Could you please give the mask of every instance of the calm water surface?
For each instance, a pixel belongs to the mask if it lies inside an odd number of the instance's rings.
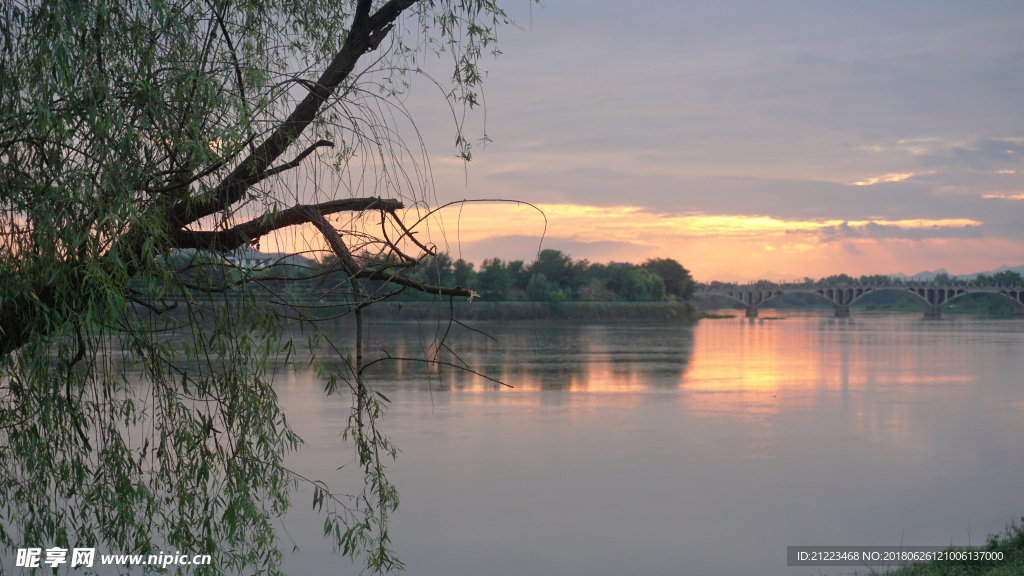
[[[785,567],[786,545],[936,545],[978,543],[1024,513],[1020,480],[1024,475],[1024,321],[960,318],[926,320],[915,315],[867,314],[843,320],[813,313],[779,312],[785,319],[750,321],[744,318],[704,320],[694,327],[478,323],[499,341],[455,330],[453,349],[475,369],[514,385],[509,390],[467,373],[428,374],[421,366],[391,362],[380,364],[372,382],[393,401],[383,425],[402,452],[389,469],[403,500],[392,522],[392,541],[410,576],[693,574],[809,576],[820,569]],[[334,469],[351,460],[352,448],[340,440],[349,408],[347,398],[324,398],[322,384],[310,375],[281,374],[276,387],[295,427],[310,445],[290,462],[305,474],[351,491],[353,479]],[[288,532],[302,547],[285,566],[307,573],[359,573],[358,565],[332,555],[322,537],[322,521],[310,514],[311,493],[304,491],[286,522]],[[372,342],[395,356],[415,355],[437,326],[410,324],[375,325]],[[836,575],[853,569],[822,569]]]

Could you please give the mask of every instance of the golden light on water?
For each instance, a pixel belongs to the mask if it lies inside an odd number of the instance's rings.
[[[506,336],[499,347],[466,345],[460,352],[475,369],[515,386],[509,390],[475,373],[448,371],[442,379],[450,396],[444,397],[463,403],[536,404],[535,392],[556,391],[561,393],[542,397],[563,406],[613,406],[621,408],[658,400],[648,395],[670,390],[682,393],[671,397],[686,412],[756,421],[787,411],[809,409],[827,397],[860,398],[866,392],[884,394],[888,389],[909,390],[922,386],[956,387],[971,381],[969,369],[935,372],[922,368],[946,362],[955,365],[970,365],[972,351],[955,346],[924,348],[890,328],[907,320],[884,314],[864,320],[834,318],[801,312],[762,310],[762,318],[751,320],[741,317],[703,320],[693,327],[663,328],[657,349],[642,351],[617,343],[614,329],[578,329],[559,345],[570,345],[559,362],[553,361],[551,330],[527,326]],[[480,361],[502,355],[507,360],[496,364]],[[856,411],[861,408],[854,402],[849,409]],[[540,349],[529,343],[538,338]]]

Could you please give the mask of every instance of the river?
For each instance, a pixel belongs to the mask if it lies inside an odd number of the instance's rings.
[[[439,376],[411,363],[384,362],[370,379],[392,401],[382,426],[402,452],[388,469],[402,496],[390,528],[394,547],[410,576],[701,574],[785,576],[850,573],[853,569],[786,567],[786,545],[976,545],[1024,513],[1019,481],[1024,475],[1024,321],[953,317],[930,321],[915,315],[865,313],[841,320],[824,313],[779,311],[780,319],[704,319],[694,326],[564,325],[524,322],[474,324],[498,341],[459,329],[449,335],[453,350],[474,369],[514,386],[507,389],[475,375],[443,370]],[[352,459],[352,448],[339,438],[350,406],[347,397],[326,397],[313,374],[280,374],[275,385],[293,424],[310,445],[288,462],[299,471],[345,490],[352,479],[334,469]],[[319,521],[309,511],[313,496],[303,487],[286,522],[288,533],[303,548],[285,561],[296,573],[359,573],[359,565],[331,554]],[[434,333],[435,325],[409,323],[372,326],[370,344],[395,356],[410,356]]]

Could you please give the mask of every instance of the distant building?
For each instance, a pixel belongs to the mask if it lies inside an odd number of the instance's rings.
[[[226,261],[231,265],[237,268],[251,270],[261,270],[269,266],[271,262],[271,258],[264,259],[248,257],[240,258],[234,255],[226,255]]]

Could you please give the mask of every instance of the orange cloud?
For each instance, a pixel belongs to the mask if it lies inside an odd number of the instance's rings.
[[[458,236],[463,242],[510,234],[541,235],[547,226],[547,234],[586,242],[613,241],[649,244],[661,238],[750,237],[782,236],[797,233],[812,233],[843,225],[860,229],[871,224],[909,229],[922,228],[979,226],[981,222],[965,218],[947,219],[866,220],[859,221],[831,220],[784,220],[766,216],[687,214],[682,215],[660,214],[632,206],[601,207],[564,204],[540,204],[536,209],[523,205],[482,204],[465,206],[460,213],[457,208],[445,211],[437,221],[449,237]]]
[[[933,172],[926,172],[922,173],[890,173],[882,176],[869,178],[859,181],[854,182],[853,185],[860,186],[868,186],[880,183],[886,183],[899,182],[910,178],[920,174],[929,174]]]
[[[989,199],[1019,200],[1024,200],[1024,193],[1019,193],[1015,194],[1011,193],[991,193],[982,195],[982,198]]]
[[[775,270],[777,279],[826,276],[837,273],[864,274],[908,272],[944,267],[955,273],[975,272],[1024,259],[1024,249],[1018,243],[978,237],[944,238],[944,232],[979,226],[983,223],[968,218],[883,220],[787,220],[765,216],[654,213],[635,206],[588,206],[572,204],[542,204],[535,208],[521,204],[473,203],[442,209],[422,222],[416,229],[418,238],[458,255],[460,246],[504,236],[546,237],[544,247],[558,247],[558,239],[574,242],[573,257],[601,261],[628,259],[637,262],[649,257],[674,257],[692,270],[698,279],[755,279]],[[323,249],[323,243],[310,227],[287,238],[266,239],[263,251]],[[336,221],[336,227],[356,232],[380,232],[378,216]],[[891,230],[939,230],[939,237],[879,237],[871,233],[881,227]],[[511,258],[497,247],[491,256]],[[607,243],[614,243],[618,252],[608,253]],[[406,245],[411,253],[416,249]]]

